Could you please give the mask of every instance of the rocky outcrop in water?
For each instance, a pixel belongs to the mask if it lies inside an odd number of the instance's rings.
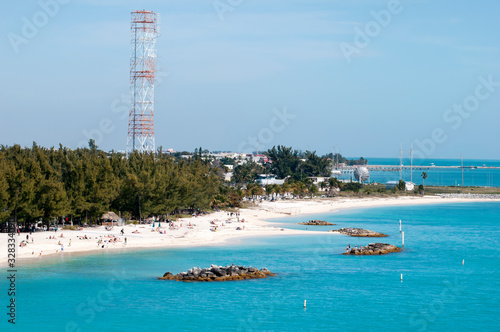
[[[375,232],[370,230],[366,230],[361,228],[342,228],[338,230],[333,230],[330,232],[339,232],[339,233],[348,235],[354,237],[387,237],[387,235],[382,233]]]
[[[318,225],[322,226],[331,225],[336,225],[334,224],[326,221],[318,220],[311,220],[307,222],[301,222],[298,224],[305,225]]]
[[[390,244],[382,243],[371,243],[367,246],[362,246],[358,248],[351,248],[347,249],[347,252],[343,255],[381,255],[396,252],[400,252],[401,248],[395,246]]]
[[[211,265],[210,268],[200,268],[194,267],[186,272],[182,272],[175,275],[170,272],[165,273],[162,277],[158,278],[161,280],[173,280],[189,282],[198,281],[225,281],[251,279],[264,278],[271,276],[276,276],[266,268],[259,269],[252,267],[247,267],[234,265],[222,267],[224,266]]]

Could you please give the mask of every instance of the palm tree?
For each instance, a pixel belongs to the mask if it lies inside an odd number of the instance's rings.
[[[425,172],[423,172],[421,176],[422,176],[423,180],[423,187],[425,184],[425,180],[427,177],[427,173]],[[423,190],[423,195],[425,193]]]
[[[265,190],[267,195],[270,200],[272,196],[272,195],[275,191],[275,189],[274,185],[270,184],[268,184],[267,186],[266,184]]]

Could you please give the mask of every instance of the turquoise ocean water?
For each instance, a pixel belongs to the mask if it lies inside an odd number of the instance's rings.
[[[340,255],[347,245],[362,245],[375,241],[331,234],[284,237],[249,238],[227,246],[184,249],[149,250],[110,254],[102,253],[90,256],[63,256],[20,267],[17,274],[17,323],[14,329],[8,326],[5,313],[0,324],[2,330],[37,331],[198,331],[202,330],[249,331],[443,331],[499,331],[500,295],[500,235],[498,230],[500,203],[469,203],[348,210],[333,214],[313,216],[337,223],[337,227],[353,226],[384,232],[390,236],[382,241],[400,245],[399,219],[403,220],[405,235],[405,252],[380,256],[354,257]],[[279,275],[273,278],[223,283],[186,283],[156,280],[167,271],[178,273],[194,266],[207,267],[212,263],[222,265],[234,263],[268,268]],[[309,217],[279,220],[280,224],[295,228],[306,228],[295,224]],[[1,282],[3,309],[7,312],[6,277]],[[302,308],[307,299],[307,309]]]
[[[429,169],[421,170],[414,170],[412,176],[409,170],[404,170],[402,178],[406,181],[410,181],[411,176],[414,183],[418,184],[422,184],[422,179],[421,175],[424,171],[428,174],[428,178],[424,181],[426,185],[454,186],[460,186],[462,182],[462,172],[461,168],[447,169],[434,168],[430,167],[432,162],[436,166],[461,166],[461,159],[413,159],[413,166],[429,167]],[[485,168],[481,169],[475,168],[464,168],[467,167],[500,167],[500,161],[496,160],[487,160],[469,159],[463,161],[464,169],[464,186],[477,186],[500,187],[500,169]],[[396,181],[400,179],[399,171],[395,172],[391,171],[370,171],[370,182],[384,183],[388,181]],[[401,160],[394,158],[367,158],[370,165],[390,165],[399,166]],[[403,158],[403,165],[409,166],[410,162],[409,158]],[[348,179],[348,176],[343,176],[342,179]]]

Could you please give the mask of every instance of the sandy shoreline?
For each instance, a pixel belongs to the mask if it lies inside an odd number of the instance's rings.
[[[356,198],[334,198],[291,200],[271,202],[266,201],[254,207],[240,210],[240,221],[234,216],[230,216],[225,212],[219,212],[194,218],[190,218],[175,222],[176,229],[169,229],[165,222],[161,226],[162,234],[150,225],[129,225],[122,227],[115,226],[112,230],[106,230],[104,226],[88,228],[78,231],[36,232],[29,236],[26,247],[19,247],[20,242],[26,240],[27,232],[16,237],[16,263],[21,265],[40,261],[55,255],[78,254],[92,254],[98,251],[119,252],[142,249],[210,246],[215,245],[222,245],[239,238],[247,237],[300,235],[329,234],[334,236],[339,234],[316,231],[308,231],[285,229],[273,226],[268,220],[293,216],[305,216],[314,214],[331,213],[345,209],[393,206],[472,202],[498,202],[498,199],[456,198],[447,198],[432,196],[424,197]],[[8,234],[0,233],[0,266],[7,266],[8,252]],[[209,230],[216,225],[218,226],[216,232]],[[124,228],[124,236],[119,232]],[[80,239],[86,235],[88,239]],[[102,242],[98,244],[99,238]]]

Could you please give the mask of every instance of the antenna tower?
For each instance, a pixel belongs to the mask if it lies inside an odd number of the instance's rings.
[[[127,141],[127,155],[134,151],[145,152],[155,152],[154,119],[154,88],[156,77],[156,53],[155,44],[158,33],[157,14],[152,11],[141,10],[143,11],[135,11],[131,13],[131,46],[130,69],[130,91],[129,114],[128,132]]]

